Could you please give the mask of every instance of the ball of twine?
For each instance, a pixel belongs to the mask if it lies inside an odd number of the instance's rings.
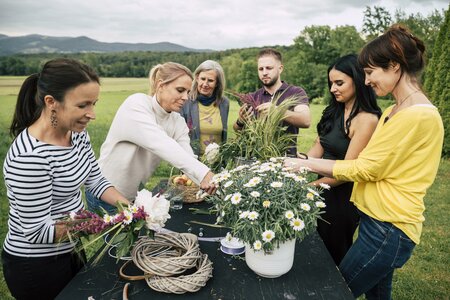
[[[180,234],[176,233],[170,233],[168,234],[155,234],[154,239],[148,237],[142,238],[137,242],[133,249],[131,254],[134,264],[146,273],[165,277],[180,274],[196,266],[197,261],[202,257],[196,235],[185,233]]]
[[[212,263],[206,254],[203,254],[201,258],[197,262],[197,270],[195,273],[188,275],[183,275],[176,277],[171,277],[155,276],[145,279],[149,287],[156,291],[168,293],[182,294],[188,292],[196,292],[201,288],[205,286],[208,279],[212,277],[212,269],[213,271]]]

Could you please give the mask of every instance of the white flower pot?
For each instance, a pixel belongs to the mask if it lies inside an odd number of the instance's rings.
[[[280,243],[279,248],[275,248],[271,253],[266,253],[262,250],[256,251],[250,248],[250,245],[246,244],[245,257],[246,262],[250,269],[260,276],[268,278],[275,278],[280,276],[288,272],[292,268],[294,259],[295,247],[295,239],[282,243]]]

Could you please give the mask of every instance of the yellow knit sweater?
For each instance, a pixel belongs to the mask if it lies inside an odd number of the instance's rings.
[[[384,121],[391,111],[393,106],[385,110],[369,143],[356,160],[337,161],[333,169],[333,176],[339,180],[354,181],[355,183],[351,200],[362,212],[375,219],[391,223],[402,231],[417,244],[419,243],[424,219],[423,213],[425,208],[423,201],[426,191],[434,181],[440,160],[444,133],[442,120],[436,108],[431,105],[414,105],[398,112],[384,124]]]

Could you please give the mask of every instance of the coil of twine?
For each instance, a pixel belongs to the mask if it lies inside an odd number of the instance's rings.
[[[123,271],[129,262],[125,263],[121,268],[119,272],[124,279],[131,280],[138,280],[145,279],[149,287],[160,292],[182,294],[188,292],[194,292],[205,286],[207,281],[212,275],[212,264],[207,255],[200,253],[197,236],[189,233],[168,233],[166,234],[155,234],[154,239],[147,237],[140,238],[134,247],[131,253],[132,261],[136,266],[144,272],[144,275],[138,276],[131,276],[125,275]],[[178,275],[194,267],[197,269],[194,273],[187,275]]]

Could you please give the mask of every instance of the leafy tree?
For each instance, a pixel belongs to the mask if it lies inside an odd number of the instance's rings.
[[[367,5],[364,14],[363,25],[362,32],[366,34],[368,40],[370,40],[384,32],[392,23],[392,18],[390,14],[384,7],[378,6],[373,6],[373,8]]]
[[[432,59],[428,68],[426,81],[425,82],[424,87],[432,101],[437,105],[443,120],[444,128],[444,140],[443,155],[448,156],[450,155],[450,71],[450,53],[448,50],[450,46],[450,10],[447,10],[445,16],[445,20],[440,30],[435,43]]]
[[[238,75],[238,79],[239,81],[237,85],[237,91],[244,93],[252,92],[258,89],[260,85],[258,76],[257,67],[257,63],[254,57],[247,60],[242,63],[240,71]]]
[[[323,96],[324,86],[327,86],[327,76],[326,71],[329,65],[341,56],[351,53],[357,53],[364,43],[362,39],[354,26],[339,26],[333,29],[328,26],[313,26],[305,28],[295,40],[294,51],[299,54],[290,58],[289,66],[285,63],[289,68],[288,78],[290,83],[302,86],[306,91],[310,99]]]
[[[239,82],[238,77],[243,61],[239,53],[233,53],[229,55],[222,58],[220,62],[224,70],[225,75],[226,79],[226,89],[235,89]]]

